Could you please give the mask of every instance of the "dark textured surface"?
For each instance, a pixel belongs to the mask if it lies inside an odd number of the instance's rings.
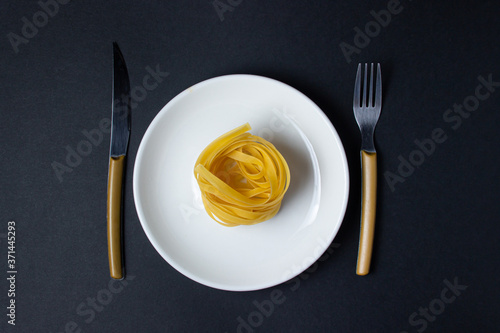
[[[340,46],[342,42],[354,46],[355,30],[374,20],[370,12],[386,9],[392,1],[272,1],[220,0],[233,5],[220,18],[212,1],[129,1],[68,1],[44,24],[37,1],[3,2],[0,6],[1,19],[0,78],[0,238],[0,281],[0,331],[15,332],[158,332],[236,332],[279,332],[496,332],[500,325],[498,299],[500,208],[498,139],[500,83],[460,122],[446,111],[465,101],[473,103],[480,76],[500,82],[499,58],[500,4],[496,1],[402,1],[388,23],[346,60]],[[291,282],[261,291],[238,293],[215,290],[191,281],[169,266],[150,244],[139,223],[132,195],[133,162],[142,137],[157,112],[180,91],[206,78],[233,73],[259,74],[283,81],[307,94],[328,115],[343,141],[350,166],[351,192],[346,217],[326,260]],[[86,130],[103,133],[110,115],[112,41],[118,42],[126,60],[132,87],[140,85],[149,68],[169,72],[133,109],[125,204],[126,265],[129,281],[109,285],[105,214],[109,135],[96,136],[90,152],[58,178],[52,166],[55,161],[67,166],[68,149],[76,149]],[[379,158],[379,197],[373,271],[366,277],[355,276],[360,210],[359,132],[352,113],[352,95],[357,62],[381,62],[384,81],[384,107],[375,133]],[[16,326],[7,324],[7,221],[16,221]],[[383,176],[387,171],[398,175],[399,158],[407,159],[425,156],[421,164],[392,187]],[[38,32],[23,41],[16,52],[9,41],[9,32],[23,38],[23,18],[33,23],[33,15],[42,20]],[[425,141],[441,128],[446,138],[428,155],[418,155],[415,140]],[[272,312],[258,315],[256,305],[281,294]],[[466,290],[447,291],[448,283],[468,286]]]

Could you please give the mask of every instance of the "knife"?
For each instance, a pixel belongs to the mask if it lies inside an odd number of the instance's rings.
[[[113,42],[113,74],[112,107],[111,136],[109,160],[108,188],[107,201],[107,223],[108,253],[110,272],[111,277],[115,279],[124,279],[123,253],[122,248],[122,212],[123,184],[130,131],[130,87],[129,78],[125,62],[117,43]]]

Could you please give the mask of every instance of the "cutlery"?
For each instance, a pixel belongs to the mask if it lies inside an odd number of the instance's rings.
[[[113,75],[111,136],[109,162],[107,205],[107,223],[108,253],[110,272],[111,277],[115,279],[123,279],[124,275],[123,255],[122,246],[122,213],[123,183],[125,171],[126,157],[130,133],[130,87],[129,78],[125,62],[117,43],[113,43]]]
[[[354,115],[360,129],[362,138],[361,153],[362,185],[362,194],[361,225],[356,275],[365,275],[369,273],[372,254],[376,211],[377,171],[377,165],[376,152],[373,139],[375,127],[381,112],[382,102],[382,86],[381,69],[380,64],[377,64],[377,72],[375,88],[375,95],[373,86],[374,76],[374,64],[372,63],[370,67],[369,91],[367,87],[368,83],[368,64],[365,64],[363,86],[361,77],[362,67],[360,63],[358,66],[354,92],[353,107]]]

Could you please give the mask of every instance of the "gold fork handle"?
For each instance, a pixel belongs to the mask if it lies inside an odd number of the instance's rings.
[[[362,177],[362,199],[361,222],[361,226],[356,275],[365,275],[369,273],[370,265],[372,254],[374,234],[376,210],[377,175],[377,162],[376,153],[369,153],[365,151],[361,151]]]

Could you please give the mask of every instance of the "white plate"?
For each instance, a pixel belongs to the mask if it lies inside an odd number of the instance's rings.
[[[326,116],[310,99],[292,87],[271,79],[252,75],[228,75],[207,80],[185,90],[169,102],[154,119],[142,139],[135,163],[133,183],[136,208],[144,231],[155,248],[166,261],[181,273],[197,282],[214,288],[233,291],[249,291],[274,286],[290,279],[304,271],[322,255],[334,238],[343,220],[348,198],[349,185],[347,161],[339,136]],[[205,212],[193,173],[195,161],[206,145],[222,134],[247,122],[252,126],[251,133],[261,136],[272,142],[288,162],[291,173],[291,183],[278,214],[272,219],[253,226],[224,227],[212,220]]]

